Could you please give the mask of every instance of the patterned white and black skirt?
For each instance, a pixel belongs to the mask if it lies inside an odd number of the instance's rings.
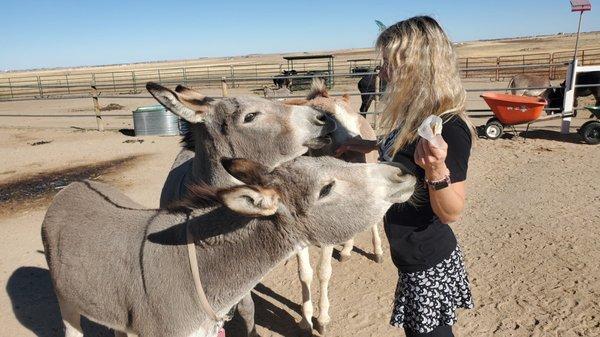
[[[441,325],[453,325],[456,321],[455,310],[459,308],[474,308],[467,274],[464,266],[461,249],[457,247],[448,258],[426,270],[409,273],[400,272],[397,286],[393,311],[390,324],[397,327],[404,327],[420,333],[427,333]]]

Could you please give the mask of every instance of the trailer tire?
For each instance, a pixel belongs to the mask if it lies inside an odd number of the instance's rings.
[[[487,122],[487,123],[484,130],[485,136],[489,139],[493,140],[497,139],[501,137],[503,133],[503,125],[496,119],[492,119]]]
[[[595,145],[600,143],[600,121],[589,121],[584,123],[580,129],[579,132],[585,142],[589,144]]]

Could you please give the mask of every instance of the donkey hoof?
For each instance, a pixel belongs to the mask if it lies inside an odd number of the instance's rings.
[[[327,326],[325,325],[323,325],[317,322],[316,326],[315,327],[320,336],[325,336],[327,332]]]
[[[381,254],[377,254],[375,255],[374,256],[374,261],[379,264],[383,263],[383,255]]]
[[[348,261],[350,259],[351,255],[344,255],[340,254],[340,258],[339,261],[342,262]]]

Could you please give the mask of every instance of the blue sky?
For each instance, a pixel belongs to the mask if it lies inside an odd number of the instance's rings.
[[[79,1],[57,0],[38,1],[20,0],[1,0],[0,5],[0,69],[27,69],[32,68],[107,64],[263,53],[309,51],[372,46],[378,32],[373,20],[378,19],[387,24],[415,15],[426,14],[436,17],[446,29],[454,41],[571,32],[576,31],[577,15],[570,12],[569,0],[482,0],[478,1],[456,0],[412,0],[374,1],[370,0],[308,1],[254,1],[250,0],[190,1],[131,1],[123,0]],[[592,0],[594,11],[584,14],[583,31],[600,30],[600,1]]]

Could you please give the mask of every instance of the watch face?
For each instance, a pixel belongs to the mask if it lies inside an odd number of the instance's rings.
[[[440,181],[433,182],[429,182],[429,185],[435,190],[439,190],[448,187],[450,184],[450,178],[448,175],[444,180]]]
[[[449,186],[449,184],[448,180],[443,180],[445,181],[438,182],[433,185],[433,187],[435,190],[439,190],[445,188]]]

